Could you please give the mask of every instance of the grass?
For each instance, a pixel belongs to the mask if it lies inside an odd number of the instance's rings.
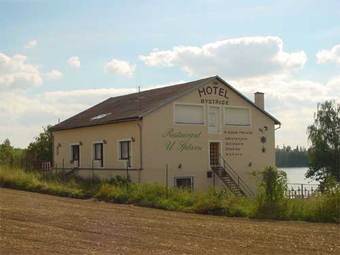
[[[274,203],[267,204],[263,202],[261,195],[257,198],[249,198],[237,197],[226,191],[217,191],[211,190],[203,193],[195,192],[174,188],[167,189],[163,186],[156,184],[142,184],[128,183],[125,179],[118,176],[110,180],[102,181],[95,179],[91,181],[78,178],[75,176],[71,177],[66,180],[60,176],[56,175],[47,176],[47,178],[36,172],[26,172],[18,168],[11,168],[4,166],[0,166],[0,186],[49,194],[77,198],[88,198],[92,197],[101,200],[109,202],[133,204],[140,206],[156,208],[168,210],[206,214],[231,216],[235,217],[266,218],[288,220],[301,220],[319,222],[340,222],[340,190],[335,190],[334,192],[307,199],[298,199],[290,200],[282,198]],[[266,214],[263,210],[267,208]],[[268,212],[268,208],[273,211]]]

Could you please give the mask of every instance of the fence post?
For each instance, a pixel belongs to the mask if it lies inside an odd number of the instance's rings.
[[[166,164],[166,198],[168,198],[168,164]]]
[[[129,160],[129,158],[126,162],[126,189],[128,192],[128,188],[129,182],[128,184],[129,180],[129,170],[128,172],[129,168],[129,162],[130,164]]]
[[[301,184],[301,197],[303,200],[304,196],[303,184]]]
[[[92,160],[91,173],[91,186],[93,186],[93,182],[94,172],[94,160]]]
[[[216,175],[214,170],[213,173],[213,187],[215,191],[215,181],[216,183],[215,178]]]

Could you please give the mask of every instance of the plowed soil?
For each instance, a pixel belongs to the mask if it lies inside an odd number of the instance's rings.
[[[111,204],[92,200],[81,200],[65,198],[8,189],[0,189],[0,254],[104,254],[340,254],[340,225],[317,223],[249,220],[241,218],[233,218],[209,216],[172,212],[126,205]]]

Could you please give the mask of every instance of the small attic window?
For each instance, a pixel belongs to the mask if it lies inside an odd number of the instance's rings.
[[[111,113],[104,113],[106,114],[101,114],[91,118],[90,120],[92,121],[93,120],[98,120],[103,118],[109,115],[111,115]]]

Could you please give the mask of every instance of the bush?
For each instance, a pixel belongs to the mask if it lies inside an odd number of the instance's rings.
[[[287,180],[285,172],[278,170],[273,167],[266,167],[261,173],[262,180],[258,190],[258,194],[256,200],[257,201],[254,213],[254,216],[258,218],[264,218],[283,219],[286,217],[287,205],[287,200],[285,197],[285,191],[287,188]]]
[[[0,166],[0,186],[76,198],[81,198],[94,197],[100,200],[119,203],[130,203],[136,205],[177,211],[229,216],[279,219],[302,220],[321,222],[340,222],[340,190],[339,186],[330,186],[324,194],[306,199],[297,199],[289,200],[284,197],[284,193],[286,185],[286,179],[284,174],[271,167],[265,169],[261,174],[263,178],[259,189],[259,193],[256,199],[252,198],[238,197],[225,190],[217,191],[212,189],[205,193],[191,192],[187,190],[175,188],[167,188],[158,184],[136,184],[131,182],[125,178],[118,176],[109,180],[100,180],[99,178],[89,179],[83,179],[75,175],[70,175],[66,178],[61,175],[52,174],[46,177],[37,172],[26,172],[20,169]]]
[[[0,166],[0,186],[3,187],[22,189],[25,190],[50,194],[64,196],[79,198],[83,198],[84,196],[83,190],[74,183],[61,183],[55,179],[47,181],[43,180],[41,174],[34,172],[26,172],[18,168],[12,168],[5,166]]]

